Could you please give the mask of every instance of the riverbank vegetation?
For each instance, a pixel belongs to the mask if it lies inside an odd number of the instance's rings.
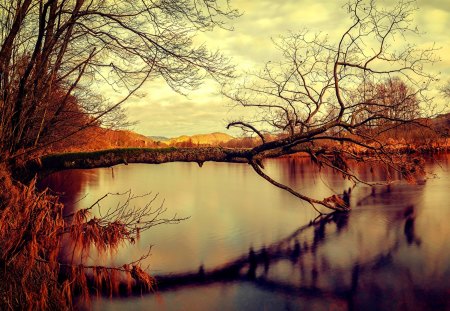
[[[0,97],[0,262],[1,266],[0,309],[69,309],[74,307],[72,298],[79,295],[88,301],[90,291],[117,293],[118,278],[125,278],[127,286],[149,291],[154,281],[139,267],[140,259],[121,267],[100,267],[86,266],[79,262],[62,260],[60,252],[63,237],[70,237],[76,249],[86,251],[92,245],[104,253],[114,249],[123,242],[136,242],[141,231],[158,224],[177,222],[178,218],[163,218],[164,207],[153,207],[151,197],[147,206],[130,208],[133,195],[126,196],[123,205],[108,210],[101,219],[90,215],[91,208],[99,208],[102,198],[94,205],[66,216],[57,196],[46,190],[37,190],[35,173],[70,168],[91,168],[136,162],[159,163],[170,161],[195,161],[201,166],[204,161],[236,162],[249,164],[262,178],[316,207],[347,213],[351,208],[336,197],[314,198],[279,183],[264,172],[263,159],[299,153],[307,154],[318,167],[330,167],[355,183],[363,182],[347,162],[377,162],[411,180],[420,170],[420,158],[405,156],[402,148],[416,149],[420,146],[448,146],[448,116],[434,110],[426,91],[437,78],[426,73],[424,65],[435,63],[434,48],[421,49],[408,45],[399,47],[388,44],[405,35],[418,35],[410,20],[415,10],[410,1],[402,1],[388,9],[378,8],[373,1],[349,1],[347,8],[352,25],[335,41],[308,32],[291,33],[277,41],[283,60],[269,64],[243,82],[235,78],[232,65],[221,53],[208,51],[204,45],[194,45],[196,33],[226,26],[227,20],[238,17],[239,13],[229,7],[228,1],[118,1],[113,6],[107,1],[14,0],[1,2]],[[109,129],[125,125],[122,104],[133,95],[150,79],[163,79],[175,92],[184,93],[196,87],[207,75],[223,83],[223,94],[236,104],[255,110],[256,117],[249,120],[234,120],[227,127],[240,127],[249,137],[224,142],[220,147],[205,147],[191,140],[174,142],[170,145],[183,148],[158,148],[165,145],[132,133]],[[121,98],[112,103],[99,92],[115,92]],[[117,149],[117,147],[153,147],[157,149]],[[75,150],[81,153],[61,154],[54,153]],[[83,151],[115,148],[89,153]]]

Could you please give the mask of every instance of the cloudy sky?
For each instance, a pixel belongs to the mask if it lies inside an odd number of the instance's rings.
[[[231,23],[234,28],[232,32],[219,29],[203,35],[198,39],[214,49],[219,49],[232,58],[239,72],[256,69],[268,61],[277,58],[277,50],[273,47],[272,39],[287,32],[301,30],[306,28],[313,32],[321,32],[337,36],[348,26],[350,22],[343,7],[344,1],[340,0],[232,0],[232,5],[240,10],[244,15]],[[207,81],[197,90],[190,93],[187,97],[177,94],[159,81],[150,81],[142,87],[144,96],[130,99],[126,106],[130,121],[138,122],[132,129],[144,135],[173,137],[177,136],[216,132],[238,133],[227,131],[225,127],[229,120],[246,113],[240,109],[233,108],[219,93],[219,88],[213,81]],[[450,28],[450,0],[418,0],[418,10],[415,17],[415,21],[423,35],[416,43],[422,46],[430,46],[434,43],[440,48],[438,54],[442,60],[431,69],[434,73],[441,73],[441,81],[450,81],[450,36],[448,32]]]

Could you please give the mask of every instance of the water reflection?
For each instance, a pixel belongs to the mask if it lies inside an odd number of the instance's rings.
[[[244,165],[234,165],[207,163],[201,169],[183,162],[157,166],[121,166],[114,168],[114,179],[110,170],[96,170],[96,177],[83,182],[73,201],[77,200],[89,191],[87,200],[104,192],[131,188],[135,191],[151,188],[165,198],[168,210],[183,216],[191,216],[191,220],[176,226],[158,227],[142,237],[141,245],[154,244],[153,255],[150,259],[151,272],[159,281],[157,294],[138,298],[99,300],[92,306],[96,309],[119,310],[129,309],[190,310],[290,310],[446,310],[450,308],[448,296],[450,288],[450,231],[446,221],[450,216],[448,191],[450,187],[449,158],[445,156],[438,165],[430,163],[427,168],[441,176],[419,185],[398,184],[373,188],[353,186],[339,176],[326,171],[317,172],[307,159],[285,159],[269,161],[266,165],[272,176],[296,189],[322,197],[337,193],[355,209],[349,215],[333,214],[315,219],[316,215],[288,194],[267,184]],[[139,254],[135,247],[124,247],[112,261],[119,263]],[[359,169],[375,181],[385,175],[368,165]]]

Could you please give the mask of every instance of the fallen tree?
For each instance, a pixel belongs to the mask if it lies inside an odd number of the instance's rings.
[[[90,169],[106,167],[122,164],[127,165],[133,163],[158,164],[170,162],[196,162],[201,168],[204,162],[212,161],[216,162],[239,163],[249,164],[255,171],[259,175],[275,186],[287,191],[300,199],[309,202],[315,209],[317,205],[336,211],[346,212],[351,209],[338,195],[321,199],[314,199],[302,194],[291,188],[274,180],[264,172],[264,159],[300,153],[311,158],[319,169],[324,166],[330,166],[339,174],[357,182],[370,183],[359,179],[357,175],[353,174],[353,168],[341,154],[348,151],[337,145],[317,147],[307,141],[309,136],[305,136],[305,144],[295,144],[290,147],[283,147],[291,137],[261,144],[251,149],[237,149],[218,147],[177,148],[173,147],[167,148],[134,148],[112,149],[89,152],[66,153],[46,155],[26,162],[22,165],[14,164],[16,180],[30,180],[37,175],[43,177],[56,171],[71,169]],[[383,154],[378,154],[378,149],[367,144],[367,148],[361,149],[357,155],[356,162],[379,161],[383,155],[389,161],[395,159],[402,163],[387,162],[385,166],[398,170],[399,175],[406,179],[413,180],[415,176],[421,174],[422,154],[416,150],[408,149],[383,150]],[[412,161],[401,161],[406,158]]]
[[[257,173],[275,186],[287,191],[301,199],[309,202],[312,206],[319,205],[337,211],[349,211],[350,207],[346,205],[344,201],[337,196],[328,197],[321,200],[313,199],[299,193],[293,189],[274,180],[264,173],[263,159],[277,157],[283,155],[301,152],[310,153],[311,151],[309,147],[302,147],[282,148],[270,150],[270,152],[262,153],[260,151],[261,145],[256,148],[250,149],[233,149],[218,147],[180,148],[164,148],[160,149],[144,148],[136,148],[114,149],[91,152],[54,154],[41,157],[27,162],[21,166],[15,165],[15,177],[18,179],[27,180],[38,174],[42,177],[53,172],[70,169],[89,169],[105,167],[109,167],[120,164],[138,163],[157,164],[169,162],[195,162],[201,167],[203,163],[209,161],[235,163],[246,163],[252,166]],[[320,158],[329,158],[329,161],[336,161],[335,157],[339,158],[339,154],[334,150],[327,150],[322,147]],[[275,144],[281,143],[276,140]]]

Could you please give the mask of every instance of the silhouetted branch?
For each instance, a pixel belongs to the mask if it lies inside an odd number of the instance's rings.
[[[232,122],[227,125],[227,129],[231,128],[229,127],[237,126],[245,128],[249,128],[251,130],[259,136],[263,144],[264,143],[266,142],[264,136],[262,135],[260,131],[259,131],[253,126],[251,124],[245,123],[241,121],[236,121],[238,122]]]

